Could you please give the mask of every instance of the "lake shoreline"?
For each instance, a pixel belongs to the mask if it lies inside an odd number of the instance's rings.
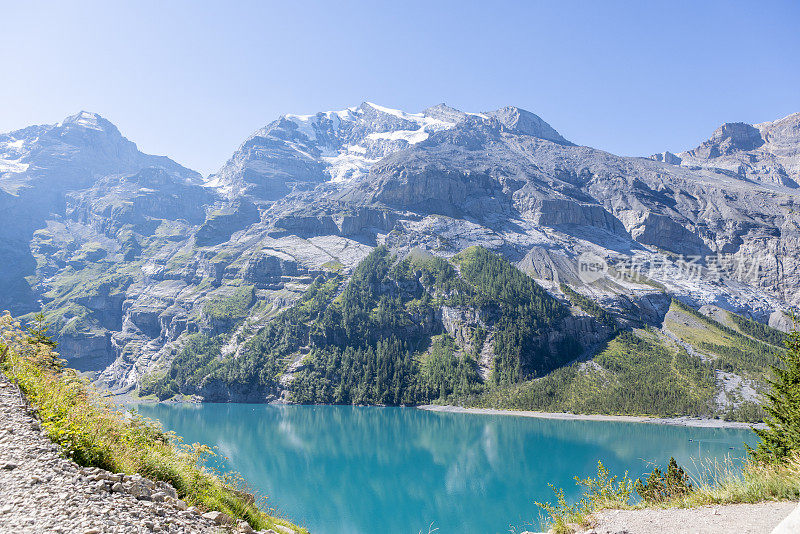
[[[497,415],[562,420],[580,420],[610,422],[626,422],[691,427],[704,428],[763,429],[767,426],[763,423],[749,423],[710,418],[683,416],[668,418],[645,416],[611,415],[595,414],[578,414],[566,412],[547,412],[505,409],[481,408],[469,408],[451,405],[430,405],[423,405],[409,406],[409,408],[442,413],[454,413],[478,415]],[[193,405],[210,404],[199,401],[185,399],[177,400],[160,401],[150,398],[139,398],[123,394],[112,396],[113,401],[122,406],[141,404],[184,404]],[[282,401],[272,401],[264,403],[253,403],[268,405],[296,405]],[[373,407],[387,407],[377,405]]]
[[[741,429],[762,428],[766,426],[762,423],[749,423],[730,421],[719,419],[683,416],[670,418],[663,418],[644,416],[611,415],[591,414],[578,414],[563,412],[546,412],[483,408],[467,408],[459,406],[445,405],[418,405],[417,409],[435,412],[448,413],[456,413],[480,415],[497,415],[538,418],[545,419],[574,420],[580,420],[614,422],[628,422],[704,428],[734,428]]]

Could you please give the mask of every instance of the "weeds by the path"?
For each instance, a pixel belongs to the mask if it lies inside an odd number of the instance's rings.
[[[267,529],[279,524],[296,528],[288,522],[264,513],[264,502],[248,491],[240,476],[218,473],[204,466],[207,460],[214,452],[206,446],[184,444],[175,434],[165,432],[156,424],[121,410],[106,399],[92,386],[73,371],[66,368],[46,336],[41,331],[25,330],[7,313],[0,316],[0,369],[21,388],[32,405],[49,437],[61,446],[67,455],[80,465],[99,467],[113,472],[138,473],[148,478],[170,482],[186,502],[201,509],[221,511],[236,519],[246,520],[254,529]]]

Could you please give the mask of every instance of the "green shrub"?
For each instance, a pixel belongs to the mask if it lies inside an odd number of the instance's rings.
[[[674,458],[670,458],[666,471],[662,472],[657,466],[649,475],[644,483],[638,478],[635,483],[635,488],[640,497],[644,500],[651,503],[658,503],[682,497],[691,492],[693,488],[688,476],[681,466],[680,468]]]
[[[590,514],[603,508],[624,508],[629,507],[634,485],[626,473],[620,480],[616,475],[612,477],[607,469],[599,460],[596,477],[588,477],[584,479],[573,477],[577,485],[582,488],[581,497],[577,503],[570,505],[566,500],[563,489],[550,485],[556,496],[556,504],[535,502],[535,504],[545,511],[549,517],[549,526],[554,534],[565,534],[574,532],[574,526],[588,526],[587,519]]]

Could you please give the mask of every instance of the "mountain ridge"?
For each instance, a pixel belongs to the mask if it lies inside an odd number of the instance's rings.
[[[710,304],[785,328],[785,313],[800,304],[798,192],[792,184],[798,152],[796,115],[755,126],[723,126],[696,150],[650,158],[630,158],[571,143],[537,115],[512,106],[473,115],[440,104],[415,114],[366,103],[336,112],[282,116],[250,135],[218,172],[206,178],[162,156],[144,155],[110,123],[95,113],[80,112],[55,125],[32,127],[0,135],[0,201],[4,240],[0,257],[15,268],[0,277],[1,305],[21,315],[41,306],[73,365],[95,374],[112,390],[135,389],[144,377],[167,369],[192,334],[224,335],[214,359],[234,358],[244,345],[301,297],[317,278],[339,273],[346,279],[377,245],[385,245],[400,258],[419,251],[447,259],[476,244],[503,255],[555,297],[569,301],[562,284],[615,315],[627,328],[661,324],[667,311],[664,298],[677,297],[698,307]],[[242,292],[253,288],[240,317],[223,317],[208,311]],[[589,253],[609,265],[605,277],[583,281],[579,260]],[[457,324],[478,311],[435,312],[433,322],[463,331]],[[686,259],[699,254],[695,277]]]

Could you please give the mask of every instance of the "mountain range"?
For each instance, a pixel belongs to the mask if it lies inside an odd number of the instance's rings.
[[[488,289],[482,273],[502,272],[531,299],[526,306],[551,310],[561,321],[530,324],[520,331],[548,340],[518,349],[519,373],[503,374],[506,387],[602,354],[615,331],[631,330],[680,351],[703,359],[714,352],[679,328],[664,329],[670,318],[703,322],[679,305],[702,310],[714,332],[729,328],[753,341],[754,324],[788,330],[800,298],[800,112],[770,123],[725,123],[698,147],[676,154],[665,152],[648,157],[624,157],[570,142],[537,115],[515,107],[470,114],[441,104],[415,114],[366,103],[340,111],[282,116],[249,136],[218,172],[206,178],[166,157],[144,154],[111,123],[95,113],[81,112],[53,125],[34,126],[0,135],[0,307],[22,317],[42,310],[65,358],[112,391],[128,391],[163,378],[188,346],[205,346],[208,375],[220,376],[220,362],[237,360],[272,328],[327,282],[334,285],[323,308],[357,296],[350,280],[379,249],[392,255],[381,277],[364,285],[407,306],[428,298],[430,317],[414,316],[416,345],[404,349],[424,363],[428,354],[443,347],[474,360],[476,384],[499,373],[503,321],[517,321],[502,289]],[[285,396],[296,376],[307,386],[323,344],[311,336],[274,362],[274,381],[237,390],[224,380],[174,392],[210,400],[267,399]],[[749,387],[744,372],[715,368],[715,389],[723,395],[738,378],[738,394]],[[446,276],[464,286],[424,282],[423,275],[437,257],[456,270]],[[566,310],[566,319],[532,289],[503,270],[506,262],[525,274]],[[398,274],[387,266],[406,260],[422,278]],[[333,329],[323,309],[302,320]],[[602,267],[601,276],[585,276],[586,257]],[[330,401],[330,396],[295,392],[295,400]],[[473,260],[475,245],[498,258]],[[355,343],[331,330],[329,343]],[[569,338],[578,343],[562,354],[556,346]],[[463,269],[474,260],[482,266],[472,276]],[[216,342],[198,345],[199,335]],[[437,262],[435,272],[451,272]]]

